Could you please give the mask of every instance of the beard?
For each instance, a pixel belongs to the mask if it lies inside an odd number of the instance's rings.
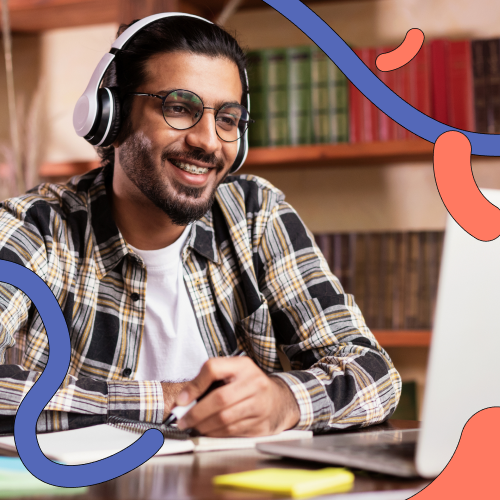
[[[201,198],[208,187],[196,187],[186,186],[180,183],[175,179],[170,179],[167,184],[158,172],[148,141],[136,134],[131,134],[121,146],[119,153],[119,160],[123,170],[127,176],[146,197],[157,207],[167,214],[174,225],[185,226],[203,217],[212,207],[218,186],[225,180],[229,172],[214,186],[208,196]],[[160,157],[162,166],[167,159],[182,158],[186,160],[191,160],[204,162],[216,168],[218,174],[224,167],[224,162],[214,154],[206,154],[199,150],[193,149],[184,151],[174,147],[165,147],[162,151]]]

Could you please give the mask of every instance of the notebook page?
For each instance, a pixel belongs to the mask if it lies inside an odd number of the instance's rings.
[[[66,431],[42,434],[38,434],[38,442],[43,453],[49,457],[69,465],[74,465],[88,463],[102,459],[114,454],[129,446],[140,438],[140,434],[134,433],[104,424],[85,428]],[[189,452],[194,451],[194,444],[189,440],[165,440],[164,444],[156,455],[165,455]],[[0,437],[0,444],[15,446],[14,436]]]
[[[276,435],[253,437],[236,437],[214,438],[201,436],[199,437],[191,438],[195,446],[195,452],[214,451],[218,451],[236,449],[243,449],[254,448],[257,443],[266,442],[305,439],[309,439],[313,437],[313,431],[289,430]]]

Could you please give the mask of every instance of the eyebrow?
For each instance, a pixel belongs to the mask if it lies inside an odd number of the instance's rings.
[[[225,101],[221,100],[216,102],[214,107],[217,109],[221,108],[222,106],[227,104],[232,105],[242,105],[240,102],[236,101]],[[172,89],[166,89],[158,91],[157,95],[161,95],[163,96],[168,94],[176,90],[183,90],[195,93],[186,89],[170,88]],[[204,102],[203,97],[199,96],[202,100],[204,104]]]

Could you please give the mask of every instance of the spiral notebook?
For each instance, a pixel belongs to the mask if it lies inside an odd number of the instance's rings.
[[[79,429],[38,435],[38,441],[41,449],[47,457],[69,465],[88,463],[102,459],[114,454],[134,443],[146,429],[154,427],[162,431],[166,437],[163,446],[155,456],[162,456],[183,453],[227,450],[236,449],[254,448],[257,443],[282,440],[310,439],[313,435],[311,431],[290,430],[271,436],[244,438],[229,438],[191,437],[174,428],[162,429],[163,426],[151,426],[147,424],[122,422],[111,425],[105,424]],[[15,442],[13,436],[0,437],[0,455],[2,449],[15,451]]]

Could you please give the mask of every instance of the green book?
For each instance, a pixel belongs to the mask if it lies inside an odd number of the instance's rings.
[[[311,76],[311,50],[309,46],[288,48],[286,53],[287,55],[288,111],[288,118],[289,144],[294,145],[311,144],[313,139],[312,128]]]
[[[268,145],[267,121],[266,114],[266,89],[267,85],[264,70],[263,51],[252,51],[247,54],[248,65],[247,70],[249,82],[250,98],[250,116],[255,122],[249,128],[249,147],[264,147]]]
[[[320,48],[316,46],[311,46],[311,80],[313,133],[312,142],[317,143],[331,143],[348,142],[348,84],[345,76]]]
[[[267,139],[267,146],[278,146],[287,145],[289,141],[288,122],[287,76],[287,58],[286,49],[265,49],[263,53],[264,73],[267,85],[264,90],[266,95]]]

